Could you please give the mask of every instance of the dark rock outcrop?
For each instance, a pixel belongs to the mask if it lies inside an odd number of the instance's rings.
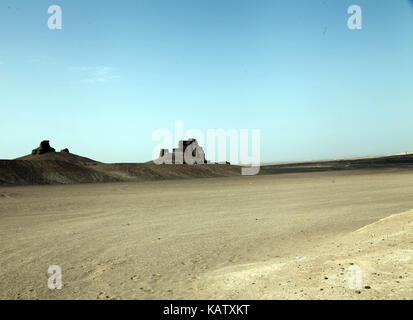
[[[67,148],[63,149],[59,152],[68,153],[69,153],[69,149]]]
[[[45,140],[41,142],[39,147],[33,150],[32,151],[32,155],[39,155],[51,152],[55,152],[55,149],[50,146],[49,140]]]

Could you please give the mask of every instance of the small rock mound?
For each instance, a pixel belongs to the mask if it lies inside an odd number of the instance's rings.
[[[51,152],[55,152],[55,149],[50,146],[49,140],[45,140],[41,142],[39,147],[33,150],[32,151],[32,155],[39,155]]]
[[[59,152],[68,153],[69,153],[69,149],[67,148],[63,149]]]

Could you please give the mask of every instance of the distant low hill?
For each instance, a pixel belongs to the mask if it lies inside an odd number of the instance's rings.
[[[53,184],[97,183],[108,182],[123,182],[156,180],[221,177],[237,176],[241,175],[241,167],[227,164],[209,164],[189,165],[169,164],[157,165],[153,162],[141,163],[123,163],[107,164],[67,152],[49,152],[41,154],[35,154],[36,149],[32,154],[12,160],[0,160],[0,185],[30,185]],[[259,174],[274,174],[342,170],[397,168],[413,169],[413,154],[404,154],[382,157],[311,162],[262,165]]]
[[[240,175],[241,171],[240,167],[235,166],[215,164],[193,165],[157,165],[152,162],[144,163],[130,163],[106,164],[70,153],[66,152],[51,152],[39,155],[29,155],[12,160],[0,160],[0,185],[21,185],[54,184],[95,183],[107,182],[138,181],[195,178],[218,177],[233,176]]]
[[[62,161],[67,162],[78,165],[92,165],[100,163],[100,162],[84,157],[79,156],[68,152],[48,152],[50,153],[46,153],[39,155],[32,155],[34,154],[24,156],[16,159],[14,160],[19,160],[40,161]]]
[[[261,166],[261,173],[272,174],[288,173],[309,172],[334,171],[341,170],[375,169],[393,168],[396,169],[413,169],[413,153],[407,153],[405,154],[391,155],[387,156],[364,158],[323,161],[316,161],[296,163],[289,163],[266,165]]]
[[[119,180],[111,176],[89,168],[87,166],[81,165],[67,161],[57,160],[0,160],[0,185],[22,185],[45,184],[63,184],[84,183],[107,182],[114,182]]]

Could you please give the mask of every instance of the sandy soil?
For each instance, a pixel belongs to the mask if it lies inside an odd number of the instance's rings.
[[[0,187],[0,299],[179,299],[218,298],[253,299],[318,299],[413,298],[412,252],[413,190],[413,172],[405,170],[367,171],[352,171],[164,181],[51,186]],[[48,265],[60,265],[63,272],[63,289],[51,291],[47,288]],[[352,265],[360,266],[363,277],[362,290],[349,289],[347,268]]]

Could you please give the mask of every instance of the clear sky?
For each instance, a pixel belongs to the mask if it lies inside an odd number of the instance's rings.
[[[9,159],[27,154],[44,139],[50,139],[52,146],[59,150],[68,147],[71,152],[107,162],[140,162],[150,160],[156,142],[152,141],[152,133],[159,128],[173,129],[176,120],[183,120],[185,129],[261,129],[261,158],[264,162],[348,157],[413,151],[413,3],[408,0],[319,0],[284,1],[270,0],[119,0],[115,1],[87,0],[1,0],[0,8],[0,158]],[[47,8],[53,4],[60,5],[63,11],[63,30],[49,30]],[[362,30],[349,30],[347,26],[347,7],[357,3],[362,9]]]

